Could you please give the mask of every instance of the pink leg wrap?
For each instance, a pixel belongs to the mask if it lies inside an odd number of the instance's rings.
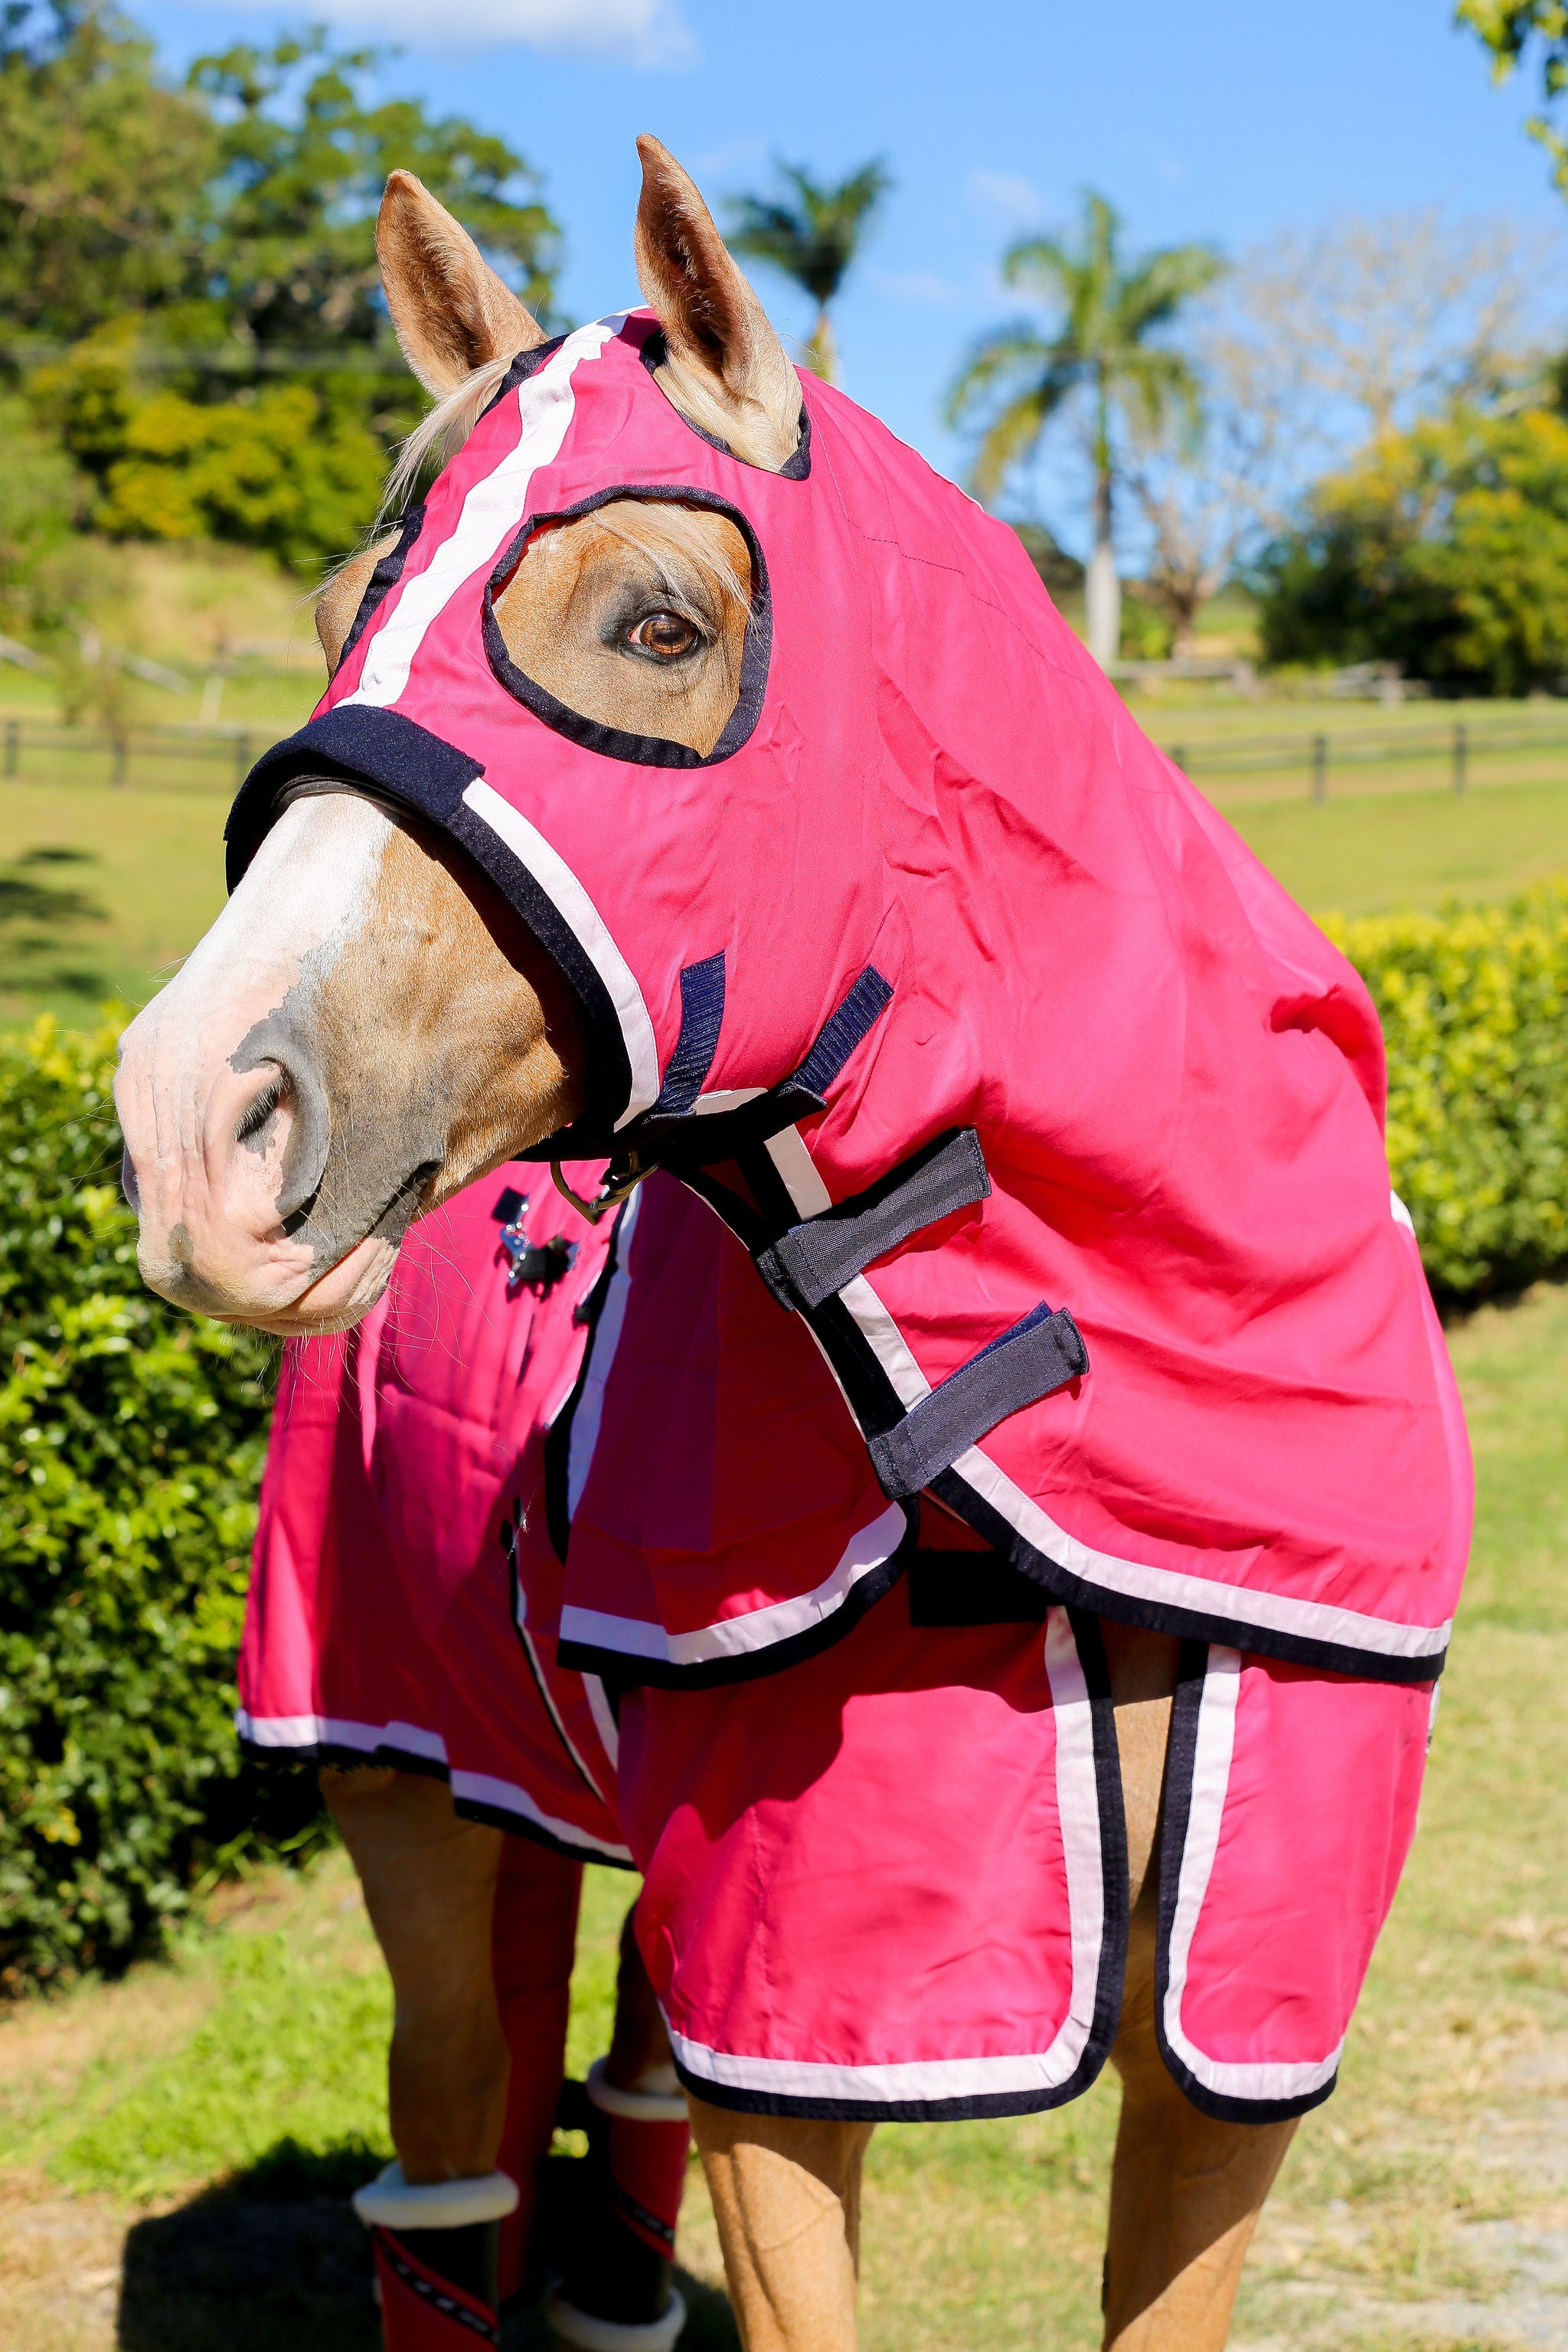
[[[378,2226],[372,2234],[380,2296],[384,2352],[479,2352],[481,2346],[500,2347],[498,2312],[493,2285],[496,2224],[479,2223],[454,2230],[398,2232]]]

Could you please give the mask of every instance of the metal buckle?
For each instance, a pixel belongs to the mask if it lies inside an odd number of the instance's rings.
[[[634,1155],[618,1172],[614,1165],[607,1171],[599,1193],[591,1202],[579,1195],[565,1180],[561,1161],[553,1160],[550,1163],[552,1179],[558,1191],[591,1223],[597,1224],[609,1212],[624,1203],[650,1170],[639,1166]]]
[[[558,1234],[541,1245],[531,1241],[515,1222],[501,1226],[498,1239],[509,1260],[509,1270],[506,1287],[509,1299],[522,1286],[535,1287],[542,1298],[573,1265],[579,1245]]]

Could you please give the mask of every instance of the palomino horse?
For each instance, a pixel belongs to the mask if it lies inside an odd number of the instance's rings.
[[[384,1289],[405,1223],[480,1173],[570,1128],[595,1082],[589,1032],[560,967],[500,890],[447,835],[353,776],[297,789],[270,825],[226,911],[175,979],[126,1033],[119,1095],[146,1280],[178,1304],[281,1332],[342,1328]],[[1157,1834],[1180,1645],[1173,1634],[1102,1616],[1126,1835],[1129,1949],[1114,2062],[1123,2084],[1104,2281],[1105,2343],[1121,2348],[1220,2347],[1253,2228],[1295,2126],[1289,2114],[1246,2123],[1204,2111],[1177,2086],[1156,2042]],[[747,687],[747,622],[761,595],[754,545],[717,499],[605,495],[539,530],[486,608],[489,659],[605,741],[658,740],[670,766],[719,755]],[[838,2352],[853,2344],[863,2122],[747,2111],[691,2095],[692,2119],[713,2196],[733,2300],[750,2352]],[[690,182],[656,142],[644,140],[637,272],[663,333],[643,360],[670,406],[702,436],[762,474],[784,475],[802,441],[802,386]],[[405,354],[438,404],[422,447],[460,439],[541,333],[451,220],[407,174],[392,176],[378,239],[387,299]],[[323,599],[320,625],[330,660],[342,654],[377,559],[351,564]]]
[[[256,1756],[315,1756],[324,1793],[354,1863],[395,1994],[387,2087],[398,2177],[360,2192],[359,2210],[373,2225],[387,2352],[426,2341],[427,2316],[406,2274],[444,2278],[488,2320],[523,2292],[531,2244],[564,2276],[552,2315],[565,2338],[647,2352],[682,2324],[668,2263],[686,2166],[686,2115],[658,2010],[629,1931],[625,1937],[613,2042],[578,2101],[595,2140],[586,2166],[552,2168],[573,2206],[534,2231],[537,2172],[558,2116],[583,1862],[631,1865],[615,1808],[615,1725],[602,1691],[557,1664],[552,1631],[562,1568],[533,1503],[552,1425],[569,1428],[612,1239],[567,1208],[537,1171],[516,1171],[529,1187],[479,1185],[426,1222],[401,1255],[388,1291],[352,1333],[289,1344],[279,1385],[239,1665],[240,1735]],[[468,2184],[453,2217],[449,2181]]]

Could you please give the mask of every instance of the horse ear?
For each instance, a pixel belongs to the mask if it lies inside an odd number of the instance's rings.
[[[664,327],[668,359],[658,378],[674,404],[695,424],[718,434],[740,457],[777,472],[798,446],[802,401],[799,379],[747,280],[729,253],[694,183],[658,140],[646,134],[637,140],[644,175],[634,238],[637,270],[645,297]]]
[[[376,248],[387,304],[401,348],[415,376],[437,399],[458,389],[476,369],[493,360],[535,347],[545,340],[542,330],[520,300],[483,260],[469,236],[412,173],[399,169],[389,175],[378,214]]]

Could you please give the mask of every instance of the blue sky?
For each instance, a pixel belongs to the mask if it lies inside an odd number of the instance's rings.
[[[840,308],[839,335],[845,387],[951,473],[964,460],[938,417],[942,392],[970,339],[1014,306],[994,282],[996,256],[1023,226],[1065,221],[1081,185],[1097,185],[1123,211],[1137,243],[1210,237],[1232,252],[1349,206],[1372,211],[1429,204],[1568,225],[1542,155],[1520,128],[1537,94],[1521,78],[1496,90],[1479,44],[1451,29],[1446,0],[1315,0],[1310,9],[1261,8],[1250,0],[1125,0],[1114,9],[1045,0],[911,0],[900,9],[860,0],[787,0],[725,6],[717,0],[321,0],[303,13],[224,0],[130,0],[176,68],[198,50],[322,14],[353,37],[402,43],[384,81],[501,131],[537,165],[568,239],[563,304],[578,317],[620,306],[631,294],[630,233],[638,182],[632,136],[653,129],[692,171],[710,200],[766,179],[774,150],[833,174],[884,153],[898,184]],[[761,271],[756,279],[781,330],[805,333],[805,300]]]

